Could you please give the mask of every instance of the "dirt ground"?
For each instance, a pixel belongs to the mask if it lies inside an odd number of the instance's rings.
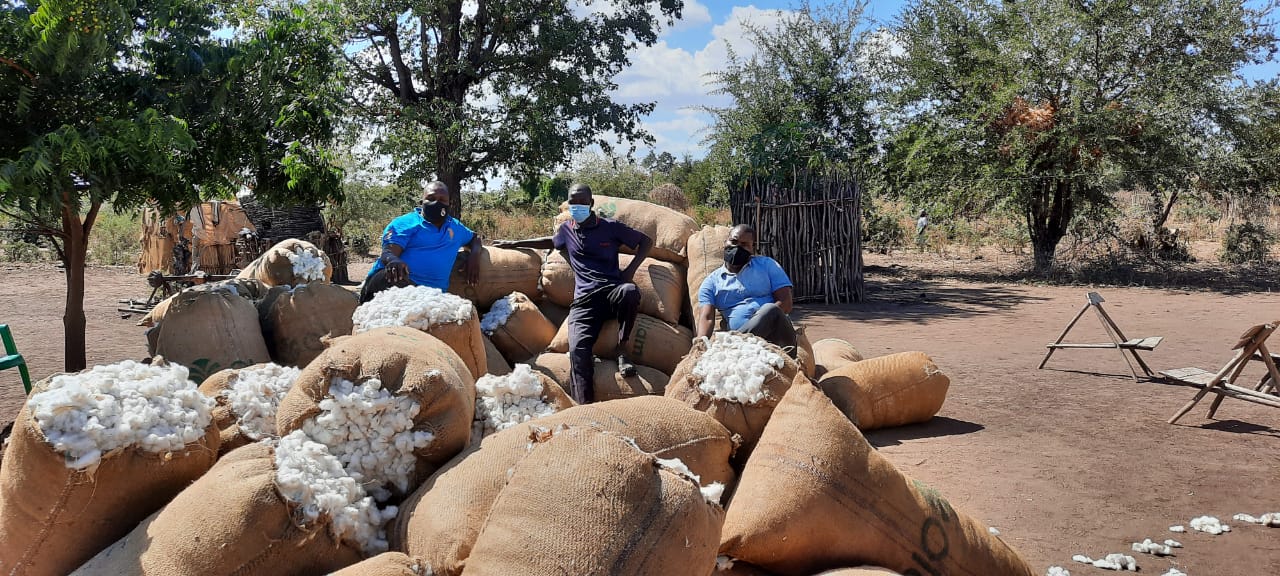
[[[921,279],[873,272],[868,277],[869,301],[858,305],[801,307],[811,340],[835,336],[851,341],[867,356],[912,350],[928,351],[953,382],[941,415],[926,424],[869,433],[869,438],[903,471],[938,488],[958,508],[1001,530],[1002,537],[1025,555],[1039,574],[1052,564],[1068,568],[1075,576],[1110,572],[1071,562],[1074,553],[1098,558],[1117,551],[1136,556],[1142,573],[1159,574],[1174,566],[1193,576],[1280,574],[1280,531],[1230,521],[1233,514],[1280,511],[1280,411],[1228,398],[1214,420],[1207,420],[1207,399],[1175,426],[1164,422],[1195,393],[1191,388],[1146,381],[1135,383],[1115,350],[1069,350],[1056,353],[1046,370],[1036,370],[1045,348],[1082,305],[1086,288]],[[1130,337],[1162,335],[1166,341],[1144,358],[1156,370],[1190,366],[1217,368],[1230,357],[1228,348],[1249,324],[1280,318],[1280,294],[1102,288],[1108,310]],[[37,379],[61,369],[63,277],[53,266],[11,266],[0,269],[0,307]],[[145,280],[130,270],[95,268],[88,273],[88,356],[91,364],[146,356],[142,329],[115,312],[117,298],[146,296]],[[0,424],[7,424],[19,409],[23,393],[15,371],[0,372]],[[1170,534],[1166,528],[1201,515],[1214,515],[1232,525],[1231,533],[1215,537],[1200,533]],[[1186,545],[1171,559],[1131,553],[1130,542],[1173,537]],[[1089,315],[1071,332],[1073,341],[1106,341],[1098,321]],[[1256,369],[1244,378],[1256,383]]]

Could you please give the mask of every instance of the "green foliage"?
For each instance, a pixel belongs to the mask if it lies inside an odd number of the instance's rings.
[[[585,153],[579,155],[568,172],[560,175],[567,178],[574,183],[585,183],[592,188],[593,193],[607,196],[645,200],[654,183],[647,172],[629,158],[607,154]],[[565,196],[561,195],[557,203],[562,202]]]
[[[1222,242],[1222,250],[1219,257],[1224,262],[1235,264],[1242,264],[1250,262],[1262,262],[1267,260],[1271,246],[1275,241],[1275,237],[1267,231],[1266,227],[1259,223],[1246,222],[1231,225],[1227,229]]]
[[[93,264],[112,266],[127,266],[136,264],[141,249],[140,240],[141,223],[137,214],[127,211],[119,211],[113,207],[102,210],[90,235],[88,249],[88,261]]]
[[[863,206],[862,228],[863,240],[870,250],[876,251],[882,254],[889,254],[893,250],[905,246],[908,230],[900,223],[904,215],[892,210],[885,206],[877,206],[873,201],[864,201]]]
[[[20,240],[15,240],[0,244],[0,252],[3,256],[3,261],[7,262],[22,263],[30,263],[39,262],[46,259],[38,245]]]

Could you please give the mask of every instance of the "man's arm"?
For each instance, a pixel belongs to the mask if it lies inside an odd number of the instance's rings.
[[[407,266],[400,257],[404,249],[402,246],[388,243],[384,244],[383,251],[379,259],[387,271],[386,276],[388,283],[392,285],[397,285],[408,278],[409,271]]]
[[[787,286],[773,292],[773,296],[775,301],[785,314],[789,314],[793,311],[793,287]]]
[[[554,237],[548,236],[546,237],[522,240],[500,240],[493,243],[493,247],[511,249],[526,248],[542,250],[549,250],[555,248],[553,238]]]
[[[698,307],[696,318],[696,337],[710,337],[714,331],[715,311],[714,305],[704,304]]]
[[[636,272],[650,251],[653,245],[652,239],[641,232],[641,239],[635,249],[635,254],[629,266],[621,273],[623,281],[628,282],[632,281]]]

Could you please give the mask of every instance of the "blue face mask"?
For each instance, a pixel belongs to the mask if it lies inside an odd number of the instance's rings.
[[[568,207],[568,212],[575,222],[580,223],[584,222],[585,220],[589,218],[591,211],[591,207],[587,205],[575,204],[570,204]]]

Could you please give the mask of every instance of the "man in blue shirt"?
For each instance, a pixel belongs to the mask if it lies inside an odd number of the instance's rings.
[[[605,321],[616,319],[619,323],[618,347],[612,352],[617,359],[619,374],[633,377],[636,368],[623,355],[638,313],[640,293],[632,278],[652,247],[652,239],[643,233],[617,221],[600,217],[591,210],[594,203],[591,190],[586,184],[575,184],[569,191],[568,207],[571,220],[561,223],[553,237],[495,243],[495,247],[553,249],[563,251],[575,275],[575,291],[568,318],[571,373],[570,393],[579,405],[593,402],[594,360],[593,349]],[[636,255],[626,269],[619,269],[619,252],[622,245],[634,249]]]
[[[716,269],[703,281],[698,294],[696,322],[696,335],[710,337],[714,329],[715,314],[717,310],[724,316],[730,330],[754,334],[785,349],[794,358],[796,354],[797,338],[796,331],[788,316],[793,306],[793,285],[779,264],[770,257],[754,255],[756,236],[754,228],[745,224],[739,224],[732,229],[724,250],[724,266]]]
[[[420,206],[408,213],[396,218],[385,228],[382,238],[383,253],[366,277],[360,296],[361,303],[368,302],[377,293],[393,286],[431,286],[446,292],[459,248],[469,246],[473,254],[481,249],[481,238],[455,218],[448,216],[450,193],[444,182],[435,181],[428,185]],[[468,258],[466,264],[467,284],[475,284],[479,274],[479,258]]]

